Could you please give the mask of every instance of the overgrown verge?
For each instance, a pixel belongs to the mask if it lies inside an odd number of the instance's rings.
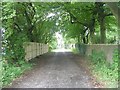
[[[1,55],[0,58],[0,89],[2,86],[2,66]]]
[[[27,70],[31,68],[31,64],[27,62],[26,63],[25,56],[25,51],[23,47],[23,43],[26,41],[28,41],[28,40],[25,34],[21,32],[22,33],[18,33],[14,32],[9,36],[7,35],[9,37],[6,37],[7,30],[6,33],[5,31],[3,35],[2,48],[2,87],[4,87],[11,83],[15,78],[19,76],[26,70]]]
[[[100,51],[99,52],[94,50],[93,50],[92,54],[90,56],[91,64],[92,74],[97,77],[98,81],[99,81],[105,85],[105,87],[110,88],[114,88],[118,87],[118,50],[115,50],[113,54],[113,62],[114,63],[110,64],[105,60],[105,56],[104,52]]]
[[[2,87],[4,87],[10,84],[11,84],[11,83],[14,79],[18,77],[23,73],[26,71],[24,70],[28,70],[32,68],[32,64],[24,61],[20,61],[16,64],[6,64],[6,62],[3,62],[3,66],[2,70],[3,68],[2,73]]]

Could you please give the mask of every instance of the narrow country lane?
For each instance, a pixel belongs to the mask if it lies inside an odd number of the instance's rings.
[[[70,52],[52,52],[39,57],[38,59],[37,57],[37,63],[35,67],[29,72],[26,73],[21,77],[15,80],[11,86],[8,88],[94,88],[94,86],[90,79],[91,77],[86,73],[85,69],[81,68],[75,61],[77,59],[80,59],[80,57],[78,58],[78,57],[76,58],[75,54],[73,54]]]

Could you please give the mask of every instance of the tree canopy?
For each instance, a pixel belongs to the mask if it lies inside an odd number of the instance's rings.
[[[111,5],[113,5],[112,2],[109,6],[105,2],[85,2],[87,3],[80,2],[38,2],[17,2],[11,3],[7,2],[3,2],[2,5],[2,28],[1,28],[3,35],[2,34],[3,39],[2,43],[4,48],[3,50],[5,54],[7,54],[6,58],[12,60],[24,59],[24,54],[23,43],[28,41],[32,42],[36,42],[48,44],[50,45],[55,39],[54,34],[55,36],[55,32],[61,32],[67,43],[67,38],[72,40],[73,41],[74,39],[74,43],[94,44],[101,43],[101,44],[108,43],[118,43],[118,34],[117,36],[118,31],[117,26],[117,22],[119,18],[116,18],[116,14],[117,14],[114,9]],[[120,8],[120,6],[119,2],[117,8]]]

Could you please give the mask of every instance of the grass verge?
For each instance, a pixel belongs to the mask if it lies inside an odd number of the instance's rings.
[[[31,62],[20,61],[19,64],[9,64],[3,63],[2,72],[2,87],[6,87],[6,86],[11,84],[11,82],[22,74],[27,70],[31,69],[33,64],[29,63]]]
[[[106,62],[104,53],[101,51],[100,52],[94,51],[93,52],[90,56],[91,64],[92,74],[96,77],[99,82],[100,80],[100,83],[103,83],[106,89],[107,88],[117,88],[118,86],[118,52],[119,51],[115,50],[113,56],[113,62],[114,63],[110,64],[107,62]]]

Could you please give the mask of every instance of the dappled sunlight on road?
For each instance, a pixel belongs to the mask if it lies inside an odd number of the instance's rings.
[[[63,49],[57,49],[51,51],[53,52],[72,52],[72,50],[71,49],[67,49],[61,48]]]

